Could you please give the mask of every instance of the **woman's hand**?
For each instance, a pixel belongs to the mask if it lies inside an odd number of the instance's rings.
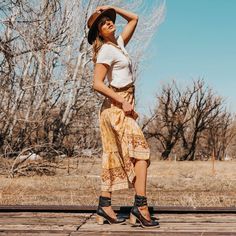
[[[133,104],[128,103],[130,102],[124,101],[122,104],[122,108],[126,116],[130,116],[136,120],[138,118],[138,114],[134,111],[134,107]]]
[[[122,103],[122,108],[125,114],[125,115],[129,115],[132,114],[133,108],[133,107],[129,102],[125,101]]]
[[[113,7],[109,5],[105,5],[103,6],[98,6],[96,9],[97,12],[106,10],[110,8],[111,8]]]

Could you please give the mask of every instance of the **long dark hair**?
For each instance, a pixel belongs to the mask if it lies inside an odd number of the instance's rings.
[[[92,59],[95,64],[96,62],[98,53],[104,43],[104,39],[99,35],[99,28],[103,25],[104,25],[107,20],[112,20],[107,16],[105,16],[101,18],[97,24],[97,30],[96,37],[92,45],[93,47],[93,54]]]

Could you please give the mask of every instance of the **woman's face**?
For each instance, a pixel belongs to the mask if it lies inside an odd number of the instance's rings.
[[[103,38],[106,38],[109,37],[112,33],[113,35],[116,29],[116,27],[112,20],[109,19],[111,18],[105,17],[103,18],[102,18],[98,24],[99,35]]]

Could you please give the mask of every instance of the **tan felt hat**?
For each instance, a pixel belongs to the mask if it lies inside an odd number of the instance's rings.
[[[88,36],[88,41],[91,45],[96,38],[97,30],[97,24],[102,17],[105,16],[109,17],[113,22],[114,23],[115,23],[116,17],[116,11],[112,8],[110,8],[103,11],[97,11],[92,14],[89,19],[87,23],[87,25],[89,29]]]

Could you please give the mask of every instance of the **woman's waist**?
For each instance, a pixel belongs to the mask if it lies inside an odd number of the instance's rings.
[[[132,104],[134,101],[134,97],[135,87],[133,83],[131,84],[129,84],[124,87],[120,88],[117,88],[111,85],[109,85],[109,89],[110,88],[121,96],[128,102]],[[114,106],[119,108],[122,109],[122,104],[119,102],[111,98],[107,97],[104,100],[103,104],[102,106],[107,108],[111,107],[115,107]]]
[[[135,87],[134,82],[132,82],[126,85],[121,87],[117,87],[111,84],[110,83],[108,87],[112,89],[113,91],[117,92],[121,92],[134,93],[135,91]]]

